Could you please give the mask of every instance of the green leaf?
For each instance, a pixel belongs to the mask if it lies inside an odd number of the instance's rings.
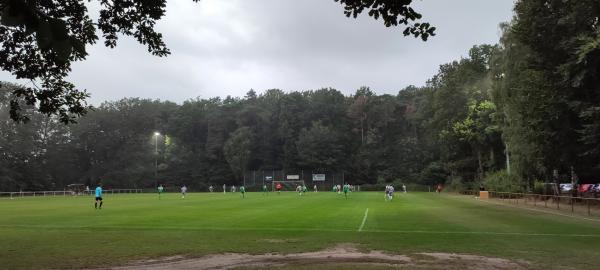
[[[68,39],[69,36],[66,24],[63,20],[59,19],[50,19],[48,20],[50,28],[52,32],[52,36],[54,40],[58,41],[62,41]]]
[[[72,46],[75,51],[82,55],[87,55],[85,44],[85,43],[73,37],[70,37],[70,41]]]
[[[3,11],[0,14],[0,23],[5,26],[12,27],[19,26],[24,24],[24,20],[23,15],[22,17],[20,13],[14,13],[7,7],[1,10]]]
[[[39,27],[36,34],[36,38],[38,46],[40,49],[45,50],[49,49],[52,45],[53,41],[51,27],[50,29],[50,25],[47,20],[43,20],[41,21],[40,22]]]
[[[60,41],[55,41],[52,46],[52,50],[56,53],[58,60],[60,60],[64,62],[66,62],[69,58],[73,49],[73,47],[72,43],[68,40],[64,40]]]

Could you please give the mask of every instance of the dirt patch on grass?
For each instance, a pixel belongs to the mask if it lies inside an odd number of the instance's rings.
[[[442,253],[419,253],[414,255],[420,256],[418,261],[422,262],[418,265],[431,264],[429,263],[448,265],[443,269],[503,269],[529,269],[529,264],[525,261],[513,261],[507,259],[464,254]],[[428,257],[434,259],[432,260],[426,258]]]
[[[291,254],[266,254],[258,255],[227,253],[194,258],[168,257],[163,259],[138,261],[130,265],[113,268],[120,270],[135,270],[148,269],[152,270],[175,269],[192,270],[235,269],[467,269],[474,270],[493,269],[500,270],[527,269],[528,264],[524,262],[517,262],[505,259],[473,255],[438,253],[421,253],[408,255],[398,255],[390,254],[380,251],[361,252],[352,246],[347,244],[337,246],[333,248],[315,252],[311,252]]]

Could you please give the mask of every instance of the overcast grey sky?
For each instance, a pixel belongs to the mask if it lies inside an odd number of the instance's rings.
[[[89,55],[86,61],[74,64],[70,79],[79,87],[92,93],[91,103],[96,105],[105,100],[115,100],[125,97],[156,98],[178,102],[197,97],[204,98],[229,95],[243,96],[251,87],[260,93],[267,89],[278,88],[286,91],[319,89],[325,87],[335,88],[346,94],[352,93],[361,86],[368,86],[378,94],[387,93],[395,94],[407,85],[421,85],[437,71],[439,65],[465,56],[469,48],[476,44],[495,43],[499,40],[499,23],[509,21],[512,16],[513,0],[415,0],[414,8],[424,15],[424,19],[437,27],[437,35],[426,42],[401,35],[403,28],[386,28],[380,20],[376,21],[364,14],[356,20],[345,18],[341,5],[331,0],[203,0],[196,4],[189,0],[168,0],[167,15],[157,25],[172,53],[168,58],[159,58],[151,55],[131,38],[122,38],[115,49],[105,48],[101,42],[88,49]],[[14,81],[11,75],[0,71],[0,80]]]

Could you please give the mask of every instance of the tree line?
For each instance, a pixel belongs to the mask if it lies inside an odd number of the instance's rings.
[[[104,103],[71,125],[63,125],[59,117],[42,115],[35,108],[20,104],[30,120],[26,125],[10,121],[11,91],[17,86],[3,82],[0,97],[0,150],[0,190],[32,190],[61,188],[70,183],[93,184],[100,180],[106,185],[114,187],[153,187],[156,179],[165,184],[186,184],[193,188],[202,188],[210,184],[239,184],[244,173],[253,170],[303,170],[344,172],[348,180],[356,184],[372,184],[397,181],[427,185],[443,183],[454,189],[471,189],[483,184],[489,189],[520,191],[534,189],[536,182],[550,182],[562,177],[565,182],[573,170],[581,182],[596,182],[599,171],[600,145],[600,3],[592,0],[574,1],[551,1],[525,0],[516,2],[513,21],[501,25],[502,35],[498,44],[473,46],[465,57],[440,66],[438,71],[423,87],[408,86],[395,95],[381,94],[364,86],[347,96],[335,89],[288,92],[272,88],[259,94],[252,89],[243,97],[193,99],[180,104],[164,101],[133,98]]]

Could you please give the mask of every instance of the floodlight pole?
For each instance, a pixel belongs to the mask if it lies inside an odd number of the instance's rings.
[[[160,133],[156,132],[154,133],[155,143],[155,188],[159,187],[158,186],[158,180],[157,171],[158,165],[157,161],[158,157],[158,136],[160,136]]]

